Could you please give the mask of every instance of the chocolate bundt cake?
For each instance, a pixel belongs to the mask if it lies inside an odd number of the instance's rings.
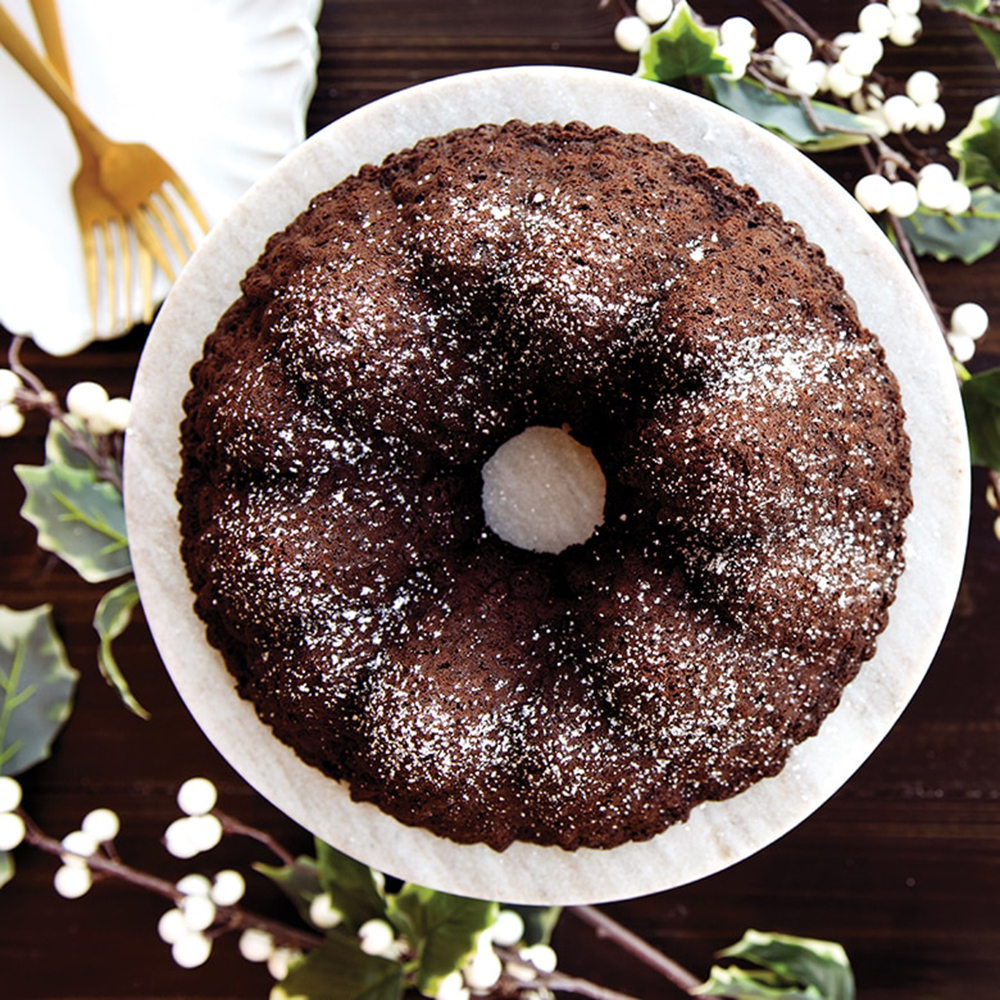
[[[208,637],[263,720],[306,761],[402,821],[461,842],[607,847],[652,836],[687,817],[693,805],[733,795],[782,768],[792,747],[815,732],[876,645],[901,572],[910,465],[898,387],[874,335],[862,327],[842,281],[798,227],[727,174],[671,146],[606,128],[511,122],[432,137],[338,183],[271,240],[207,342],[186,397],[180,499],[184,558]],[[505,540],[484,515],[483,468],[499,448],[529,428],[560,428],[600,466],[603,513],[588,513],[589,536],[552,552]]]

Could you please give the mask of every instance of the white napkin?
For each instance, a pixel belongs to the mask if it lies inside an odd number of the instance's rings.
[[[315,28],[321,0],[140,0],[62,0],[60,11],[73,84],[80,104],[111,139],[148,143],[167,159],[187,183],[213,225],[255,180],[304,138],[306,110],[315,86],[318,46]],[[123,335],[141,318],[138,296],[133,294],[132,314],[111,327],[106,317],[92,330],[77,223],[69,188],[79,166],[78,152],[64,117],[6,52],[0,48],[0,252],[0,321],[9,331],[31,336],[42,349],[57,356],[73,353],[95,340]],[[42,47],[27,0],[8,0],[6,8],[41,51]],[[160,302],[169,288],[166,278],[158,272],[153,297]]]

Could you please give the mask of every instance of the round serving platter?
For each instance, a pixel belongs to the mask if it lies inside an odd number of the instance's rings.
[[[125,467],[126,512],[135,573],[149,627],[171,677],[200,728],[246,781],[303,827],[361,861],[399,878],[462,895],[531,904],[574,904],[628,898],[674,887],[714,873],[753,854],[789,831],[831,796],[865,760],[891,728],[929,667],[946,625],[960,580],[968,516],[969,474],[964,419],[951,363],[934,316],[899,256],[867,213],[826,173],[782,141],[716,105],[660,84],[600,71],[554,67],[512,67],[448,77],[393,94],[332,123],[293,151],[252,188],[203,243],[173,288],[153,328],[137,372]],[[222,658],[206,641],[180,557],[175,488],[180,472],[179,429],[190,370],[222,312],[239,296],[239,282],[272,233],[284,228],[319,193],[359,169],[428,136],[513,117],[530,122],[577,121],[639,133],[700,155],[777,204],[843,275],[863,323],[877,333],[900,384],[912,443],[914,509],[907,522],[906,567],[875,657],[865,664],[817,735],[795,748],[783,772],[726,801],[702,804],[686,820],[651,840],[607,850],[568,851],[519,843],[500,853],[481,845],[459,845],[394,820],[370,804],[351,801],[347,788],[303,763],[259,721],[252,706],[238,697]]]

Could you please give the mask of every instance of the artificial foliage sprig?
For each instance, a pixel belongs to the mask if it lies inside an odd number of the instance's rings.
[[[917,45],[922,33],[921,11],[924,5],[955,15],[970,25],[1000,66],[1000,5],[984,0],[940,0],[922,5],[921,0],[871,0],[858,6],[854,23],[832,38],[823,36],[785,0],[757,0],[781,29],[770,45],[761,48],[756,24],[744,14],[733,14],[717,26],[706,23],[687,0],[638,0],[633,10],[625,0],[618,0],[614,37],[621,48],[638,56],[637,75],[660,82],[690,87],[777,135],[809,155],[857,146],[865,171],[852,190],[859,203],[880,221],[929,301],[948,346],[958,378],[969,433],[971,462],[987,470],[987,503],[996,513],[1000,494],[1000,367],[972,374],[966,366],[991,322],[981,304],[967,301],[947,309],[935,302],[920,269],[921,256],[970,265],[1000,247],[1000,94],[978,103],[968,123],[946,144],[950,162],[936,159],[911,136],[942,131],[947,119],[940,78],[922,68],[897,81],[881,65],[888,48]],[[992,524],[1000,540],[999,515]]]
[[[76,829],[59,838],[48,835],[24,812],[20,782],[0,775],[0,853],[31,846],[58,859],[52,886],[65,900],[80,899],[102,881],[116,879],[163,898],[167,904],[154,929],[179,967],[193,970],[210,960],[216,941],[225,934],[237,934],[239,952],[246,961],[264,964],[274,981],[271,1000],[303,997],[312,1000],[399,1000],[408,993],[436,1000],[466,1000],[479,996],[549,1000],[556,992],[599,1000],[635,1000],[626,993],[562,972],[550,940],[561,910],[553,907],[517,907],[457,896],[408,883],[387,884],[386,877],[316,839],[314,855],[295,857],[267,834],[219,810],[216,785],[201,776],[182,783],[176,799],[181,815],[165,832],[162,844],[171,855],[189,860],[215,850],[225,836],[247,836],[266,847],[278,864],[255,863],[251,874],[209,865],[173,880],[130,866],[114,846],[122,824],[117,812],[103,807],[90,810]],[[705,983],[596,908],[572,907],[577,918],[660,975],[679,991],[701,996],[854,1000],[854,979],[843,948],[833,943],[752,931],[718,957],[740,959],[741,965],[715,966]],[[268,878],[288,896],[301,916],[298,924],[276,920],[245,907],[247,879]],[[178,824],[207,821],[211,832],[191,850],[188,835],[178,836]]]

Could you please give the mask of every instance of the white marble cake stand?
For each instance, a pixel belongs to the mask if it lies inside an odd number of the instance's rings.
[[[250,191],[205,241],[168,296],[141,360],[134,390],[134,422],[128,436],[125,493],[132,554],[146,617],[167,669],[197,723],[224,756],[252,786],[301,825],[359,860],[407,880],[469,896],[535,904],[609,901],[660,891],[709,875],[758,851],[797,825],[840,787],[885,736],[921,681],[942,636],[960,580],[968,513],[968,453],[960,401],[946,350],[929,308],[897,254],[865,212],[828,175],[784,143],[726,110],[663,85],[599,71],[544,67],[489,70],[443,79],[391,95],[336,121],[291,153]],[[818,735],[796,748],[784,770],[729,801],[699,805],[689,819],[651,840],[606,851],[549,849],[520,843],[501,853],[481,845],[461,846],[397,822],[370,805],[353,803],[344,787],[303,764],[258,721],[252,707],[236,695],[229,675],[192,610],[192,595],[179,555],[174,487],[179,475],[178,431],[189,372],[219,315],[238,296],[238,281],[260,253],[268,235],[284,227],[317,194],[368,162],[453,128],[515,119],[610,125],[670,142],[726,169],[782,208],[843,274],[865,324],[878,333],[902,388],[912,446],[914,510],[907,523],[906,569],[876,656],[862,670]]]

